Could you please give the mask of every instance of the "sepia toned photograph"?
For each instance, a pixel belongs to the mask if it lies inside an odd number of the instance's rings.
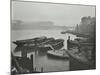
[[[55,72],[59,72],[68,71],[89,70],[96,69],[96,6],[92,5],[69,4],[65,3],[55,3],[43,2],[27,1],[11,0],[11,75],[28,74],[40,73]]]

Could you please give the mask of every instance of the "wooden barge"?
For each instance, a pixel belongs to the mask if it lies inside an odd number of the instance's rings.
[[[52,47],[55,49],[59,49],[63,47],[65,45],[63,44],[64,40],[62,39],[58,39],[43,37],[40,38],[37,38],[25,40],[19,40],[14,42],[17,46],[15,50],[15,51],[26,50],[27,49],[28,50],[32,50],[30,51],[35,50],[52,50],[51,46]]]

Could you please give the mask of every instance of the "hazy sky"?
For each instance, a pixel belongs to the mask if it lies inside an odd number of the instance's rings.
[[[55,23],[57,25],[66,25],[64,26],[71,25],[75,25],[80,23],[80,21],[81,17],[86,16],[90,16],[94,17],[95,15],[95,7],[93,6],[87,6],[75,5],[55,4],[42,3],[26,2],[19,2],[15,1],[13,2],[12,3],[12,19],[22,20],[27,21],[51,21]]]

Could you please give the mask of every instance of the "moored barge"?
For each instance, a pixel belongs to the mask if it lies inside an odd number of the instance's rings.
[[[63,44],[64,40],[62,39],[57,39],[44,37],[41,37],[37,38],[30,39],[22,40],[18,40],[13,43],[17,45],[16,50],[16,51],[20,51],[22,49],[23,50],[28,49],[26,50],[31,50],[31,51],[35,49],[40,50],[52,50],[51,46],[52,47],[55,49],[59,49],[63,47],[64,45]]]
[[[57,57],[58,58],[62,58],[66,59],[70,57],[69,56],[66,52],[67,51],[61,50],[50,50],[52,51],[48,51],[47,54],[49,56]]]

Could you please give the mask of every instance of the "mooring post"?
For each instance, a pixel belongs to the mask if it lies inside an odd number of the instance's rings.
[[[41,72],[43,72],[43,67],[41,67]]]
[[[30,57],[32,65],[31,70],[32,73],[34,71],[33,60],[33,55],[32,53]]]
[[[68,36],[67,44],[67,48],[69,51],[70,45],[70,36]]]

